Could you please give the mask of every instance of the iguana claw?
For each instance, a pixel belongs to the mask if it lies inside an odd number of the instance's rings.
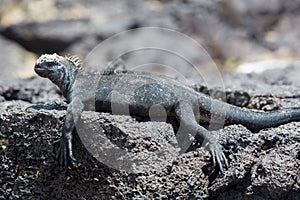
[[[222,146],[217,142],[211,143],[208,142],[206,145],[208,148],[212,156],[213,161],[213,165],[215,168],[217,164],[218,165],[222,174],[224,171],[223,165],[224,166],[227,168],[229,167],[228,162],[226,157],[222,150]]]
[[[62,138],[54,142],[54,144],[60,143],[59,144],[58,150],[56,154],[56,158],[60,165],[63,166],[67,166],[69,161],[70,162],[73,164],[76,160],[73,155],[72,148],[72,144],[71,139],[67,139],[66,137],[62,137]]]

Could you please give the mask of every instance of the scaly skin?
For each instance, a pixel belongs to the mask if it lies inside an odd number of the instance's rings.
[[[191,133],[198,142],[202,143],[204,142],[212,154],[214,166],[217,164],[222,172],[224,167],[228,166],[227,160],[223,152],[221,147],[211,134],[204,128],[198,124],[198,120],[205,120],[209,122],[231,124],[242,124],[252,131],[256,131],[264,128],[277,126],[292,121],[300,121],[300,108],[280,110],[269,112],[257,112],[241,108],[213,99],[206,95],[198,92],[188,86],[169,78],[148,73],[132,72],[123,69],[117,70],[118,66],[111,66],[106,72],[98,73],[81,73],[81,65],[72,59],[63,57],[56,54],[51,55],[45,54],[38,59],[35,66],[36,73],[42,77],[48,78],[61,89],[62,93],[69,103],[64,123],[63,131],[58,152],[58,159],[61,165],[67,165],[69,160],[74,161],[72,150],[72,133],[75,128],[75,123],[79,118],[82,111],[90,109],[91,97],[95,106],[95,110],[99,112],[109,112],[121,114],[128,114],[136,116],[149,117],[149,109],[154,105],[158,104],[164,107],[168,117],[176,117],[180,123],[180,129],[187,133]],[[184,144],[187,137],[181,135],[182,141],[178,141],[179,145]],[[125,112],[118,113],[120,110]],[[113,108],[122,108],[117,110]],[[95,86],[92,90],[91,86]]]

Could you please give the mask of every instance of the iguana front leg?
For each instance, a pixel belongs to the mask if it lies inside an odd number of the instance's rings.
[[[221,172],[223,172],[223,166],[228,167],[228,162],[222,150],[222,147],[214,137],[214,136],[209,133],[209,131],[204,128],[197,123],[193,109],[193,105],[188,102],[182,101],[176,106],[175,111],[176,115],[180,122],[180,126],[177,135],[176,135],[177,139],[179,138],[184,141],[178,141],[179,145],[182,147],[186,148],[188,143],[187,142],[187,137],[183,135],[186,134],[186,136],[189,132],[200,144],[204,144],[204,147],[208,148],[212,156],[213,162],[214,167],[219,166]],[[181,134],[178,138],[178,134]]]
[[[75,129],[75,125],[78,120],[80,117],[84,106],[83,105],[82,101],[78,98],[74,98],[70,103],[68,106],[66,115],[64,121],[63,132],[61,138],[58,142],[60,143],[59,146],[56,157],[60,165],[65,166],[67,166],[69,161],[73,162],[75,159],[73,155],[72,146],[72,136],[73,132]]]

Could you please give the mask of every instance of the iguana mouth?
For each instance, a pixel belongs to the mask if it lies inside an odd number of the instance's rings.
[[[46,76],[51,73],[51,70],[47,69],[44,67],[40,65],[36,65],[34,69],[37,74],[41,76]]]
[[[35,70],[35,72],[39,72],[48,71],[46,69],[38,67],[36,67]]]

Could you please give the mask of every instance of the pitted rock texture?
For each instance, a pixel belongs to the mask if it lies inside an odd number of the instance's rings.
[[[83,112],[78,128],[73,140],[74,152],[77,162],[66,169],[59,167],[55,157],[57,146],[52,144],[60,138],[66,106],[56,87],[46,80],[35,77],[30,79],[17,79],[8,83],[2,83],[0,108],[1,178],[0,197],[4,199],[29,198],[47,199],[52,198],[60,199],[81,198],[101,199],[105,198],[120,199],[132,199],[136,198],[151,199],[173,198],[190,199],[296,199],[300,198],[299,174],[300,160],[300,122],[294,122],[277,127],[266,129],[256,133],[252,133],[241,125],[233,125],[214,132],[219,139],[230,162],[230,167],[221,175],[214,170],[209,153],[198,145],[194,145],[190,152],[179,154],[176,148],[176,138],[172,127],[169,123],[138,120],[129,116],[113,115],[106,113]],[[103,152],[109,152],[112,146],[123,150],[128,154],[130,159],[142,159],[137,167],[130,163],[120,170],[114,162],[117,157],[113,154],[109,157],[103,157]],[[14,98],[8,98],[9,91],[20,91],[15,93]],[[296,90],[297,86],[290,85],[291,91]],[[85,137],[89,138],[91,143],[86,143]],[[290,100],[299,101],[299,99],[289,97]],[[127,170],[126,166],[134,167]],[[101,158],[111,158],[102,161]],[[30,91],[28,95],[25,91]]]

